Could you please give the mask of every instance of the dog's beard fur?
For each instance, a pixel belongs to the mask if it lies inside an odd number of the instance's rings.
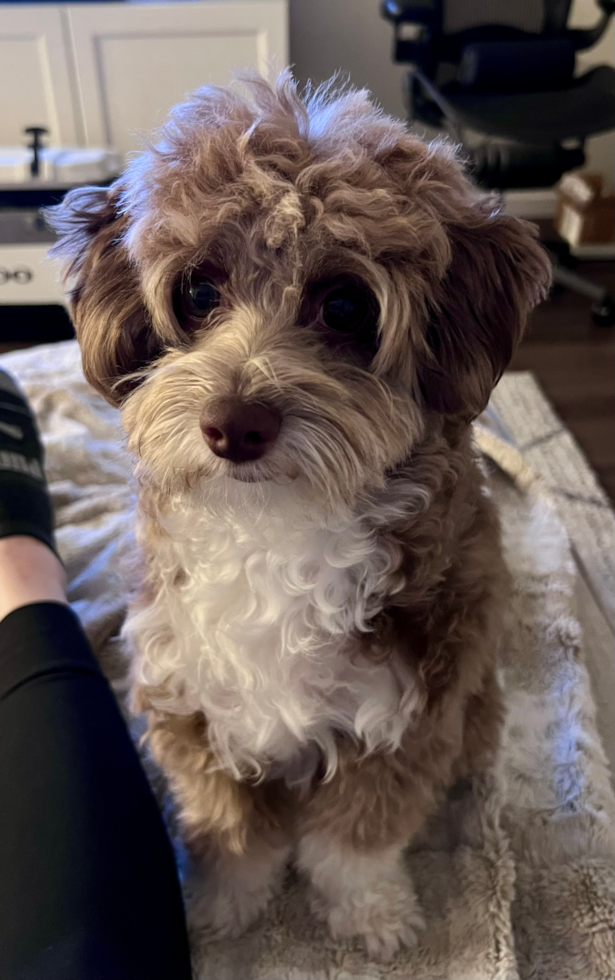
[[[153,483],[159,491],[170,495],[191,494],[222,514],[234,505],[262,510],[269,499],[278,503],[296,496],[299,502],[332,517],[341,509],[352,508],[359,494],[384,485],[386,471],[403,461],[421,430],[420,414],[410,397],[394,390],[362,368],[342,360],[335,361],[313,344],[297,342],[286,323],[275,331],[273,310],[267,325],[253,316],[234,314],[226,324],[221,316],[217,329],[198,338],[192,350],[167,352],[127,401],[123,416],[131,449],[138,455],[137,476]],[[239,394],[250,402],[265,402],[278,408],[283,419],[281,432],[270,452],[257,462],[235,463],[214,456],[205,445],[199,425],[200,413],[228,394]],[[287,488],[286,494],[273,493],[273,487]]]

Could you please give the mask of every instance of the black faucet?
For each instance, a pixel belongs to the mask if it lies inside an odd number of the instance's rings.
[[[32,150],[32,158],[30,164],[30,173],[32,177],[38,177],[40,170],[40,151],[42,147],[41,137],[48,135],[48,129],[44,127],[36,126],[25,128],[24,133],[32,136],[32,142],[28,144],[28,148]]]

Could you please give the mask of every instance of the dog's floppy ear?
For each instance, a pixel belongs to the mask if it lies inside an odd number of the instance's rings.
[[[70,283],[70,311],[81,349],[84,372],[89,382],[112,404],[119,405],[132,386],[131,380],[121,381],[147,363],[155,356],[160,345],[149,324],[136,273],[123,241],[127,220],[118,209],[119,192],[115,188],[87,187],[71,190],[59,205],[46,211],[47,222],[58,232],[59,239],[51,253],[66,261],[64,280]]]
[[[452,255],[448,270],[431,305],[426,337],[427,351],[419,367],[418,377],[422,395],[427,406],[437,412],[473,419],[486,407],[491,391],[505,369],[524,330],[529,312],[546,294],[551,278],[550,262],[539,244],[534,226],[511,216],[496,212],[490,199],[477,197],[448,228]]]

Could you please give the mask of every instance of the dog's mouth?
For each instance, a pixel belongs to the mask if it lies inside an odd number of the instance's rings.
[[[239,482],[246,483],[254,483],[269,482],[269,478],[261,473],[253,471],[247,471],[243,468],[240,472],[237,468],[231,468],[228,474],[231,478]]]
[[[226,462],[224,475],[238,482],[249,484],[262,483],[274,483],[280,485],[288,485],[294,482],[300,475],[299,468],[291,464],[281,469],[266,466],[262,463],[240,463]]]

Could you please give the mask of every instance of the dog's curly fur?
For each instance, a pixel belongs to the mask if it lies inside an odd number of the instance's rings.
[[[494,674],[505,582],[497,522],[472,449],[470,429],[522,334],[528,313],[548,287],[549,265],[530,226],[506,214],[471,186],[449,144],[426,145],[372,105],[366,93],[326,87],[301,100],[288,72],[275,85],[246,74],[243,92],[205,87],[172,113],[158,143],[133,161],[113,187],[72,190],[53,215],[72,288],[72,310],[87,378],[112,404],[121,405],[130,449],[135,453],[142,577],[124,632],[134,652],[134,706],[148,714],[151,748],[175,791],[192,857],[210,868],[200,892],[194,879],[194,914],[217,935],[242,929],[265,906],[295,845],[299,865],[311,874],[321,911],[336,936],[362,934],[372,955],[390,956],[401,942],[412,942],[421,919],[401,861],[402,849],[456,777],[489,764],[496,749],[503,706]],[[232,463],[209,452],[198,424],[203,411],[229,395],[276,407],[283,424],[272,450],[256,462]],[[349,279],[363,284],[380,311],[372,346],[324,330],[318,309],[328,284]],[[177,314],[176,292],[192,270],[214,269],[221,298],[218,308],[197,325]]]

